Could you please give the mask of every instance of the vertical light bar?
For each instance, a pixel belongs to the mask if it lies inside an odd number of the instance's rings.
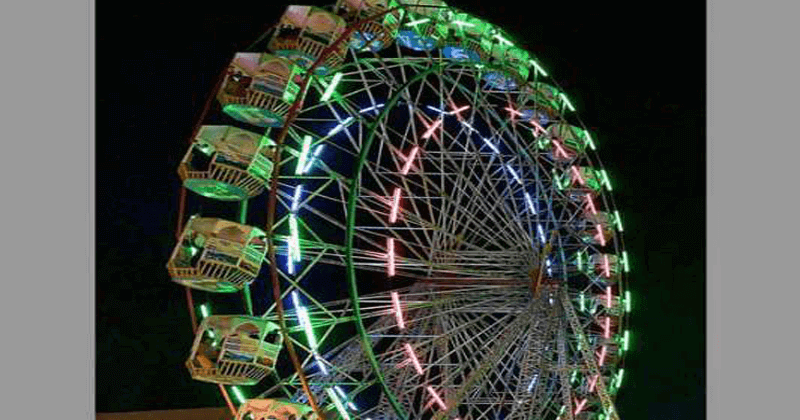
[[[522,182],[518,175],[510,165],[506,165],[507,168],[510,173],[516,182],[522,184]]]
[[[617,384],[616,383],[617,388],[620,388],[621,385],[624,372],[624,368],[622,368],[618,373],[616,378]]]
[[[605,344],[601,349],[598,363],[601,368],[604,364],[606,355],[607,352]]]
[[[395,274],[395,257],[394,242],[394,238],[387,238],[387,273],[388,277],[393,277]]]
[[[207,318],[209,315],[209,310],[207,304],[202,304],[200,307],[200,311],[203,318]]]
[[[287,269],[288,273],[292,275],[295,273],[294,260],[294,250],[291,238],[286,240],[287,248]]]
[[[606,240],[602,229],[602,225],[599,224],[595,226],[598,232],[599,240],[601,246],[606,246]]]
[[[234,394],[239,402],[239,404],[242,404],[247,401],[242,392],[237,386],[233,386],[232,389]]]
[[[401,190],[399,187],[395,187],[393,197],[391,210],[389,218],[389,223],[394,224],[397,220],[399,209]]]
[[[418,359],[413,349],[409,343],[405,343],[404,346],[407,353],[415,369],[419,375],[423,375],[424,372]]]
[[[484,142],[494,151],[492,152],[499,154],[499,149],[498,149],[487,139],[483,137],[481,137]]]
[[[590,383],[589,392],[594,392],[595,387],[599,378],[599,375],[594,375],[593,377],[589,379],[589,385]]]
[[[606,291],[607,308],[611,308],[612,304],[612,293],[611,286],[607,286]]]
[[[335,91],[335,89],[341,80],[343,76],[342,72],[337,72],[333,77],[332,81],[327,87],[320,99],[321,102],[327,102],[331,97]]]
[[[290,214],[289,223],[290,221],[290,235],[291,233],[290,245],[293,251],[294,262],[300,262],[299,234],[297,218],[294,214]]]
[[[574,414],[576,416],[582,411],[587,401],[587,399],[585,398],[581,401],[579,403],[577,399],[575,399],[576,406],[577,406],[575,411]]]
[[[623,227],[621,223],[621,218],[618,211],[616,210],[614,211],[615,219],[615,223],[619,232],[624,232]]]
[[[609,316],[606,316],[605,318],[604,333],[604,337],[605,339],[609,339],[610,337],[610,322],[611,320]]]
[[[308,160],[308,162],[304,168],[303,171],[304,174],[309,172],[314,162],[318,157],[323,149],[324,149],[325,144],[321,144],[319,145],[318,145],[313,154],[311,159]]]
[[[525,198],[529,208],[532,214],[535,215],[537,214],[535,207],[532,201],[532,199],[528,192],[525,192]]]
[[[624,270],[626,273],[629,272],[629,264],[627,254],[626,250],[625,252],[624,250],[622,254],[623,256],[623,262]]]
[[[441,125],[443,120],[440,118],[435,121],[433,125],[430,126],[427,130],[421,137],[422,139],[426,139],[430,138],[434,131]]]
[[[611,276],[609,259],[608,258],[608,254],[603,254],[604,264],[604,273],[606,277],[606,278],[610,278]]]
[[[530,64],[534,67],[536,71],[540,73],[543,77],[548,77],[548,75],[543,68],[541,68],[537,62],[533,60],[529,60]]]
[[[566,95],[562,92],[561,94],[560,92],[560,97],[561,97],[564,103],[570,111],[574,112],[576,110],[568,99]]]
[[[586,308],[585,307],[585,297],[583,293],[584,292],[581,292],[580,297],[580,310],[581,312],[585,312]]]
[[[397,292],[391,292],[391,297],[395,314],[396,320],[398,324],[399,329],[405,329],[405,325],[401,308],[400,303],[399,296]]]
[[[573,165],[570,169],[571,169],[572,174],[577,178],[580,185],[585,186],[586,184],[582,177],[581,177],[580,173],[577,168],[577,167]]]
[[[625,310],[626,312],[630,312],[631,304],[631,298],[630,291],[626,291],[625,294]]]
[[[593,215],[597,215],[597,211],[592,199],[591,198],[590,194],[587,193],[586,195],[587,203],[588,208],[589,206],[590,211]]]
[[[432,397],[437,404],[439,404],[439,405],[442,410],[446,410],[447,408],[443,401],[439,396],[437,392],[430,386],[426,386],[428,391],[432,396]]]
[[[543,245],[544,244],[546,243],[546,241],[543,230],[541,224],[537,224],[537,230],[539,234],[540,239]]]
[[[299,201],[302,194],[303,189],[303,185],[301,184],[296,187],[296,188],[294,193],[292,202],[291,209],[292,212],[296,212],[298,209]]]
[[[401,171],[403,175],[407,175],[408,174],[414,159],[419,150],[419,146],[415,146],[412,150],[407,158],[406,162]]]
[[[337,410],[344,420],[350,420],[350,417],[344,406],[334,391],[329,388],[325,388],[325,390],[331,400],[334,404]]]
[[[586,142],[589,146],[592,151],[596,150],[596,148],[592,138],[588,130],[584,130],[584,133],[586,137]]]
[[[301,152],[296,168],[295,175],[300,175],[304,173],[304,168],[305,168],[308,155],[310,149],[311,139],[312,139],[310,135],[305,135],[303,141]]]
[[[613,190],[608,177],[607,173],[604,169],[600,171],[600,172],[603,178],[603,181],[609,191],[613,191]]]
[[[578,252],[577,255],[577,266],[578,270],[582,270],[582,252]]]
[[[628,351],[629,345],[629,331],[627,330],[625,330],[623,338],[623,351]]]

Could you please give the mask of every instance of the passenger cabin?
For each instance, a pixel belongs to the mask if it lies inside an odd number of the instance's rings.
[[[201,381],[227,385],[255,385],[270,373],[274,367],[283,344],[283,338],[280,333],[278,325],[256,317],[240,316],[209,316],[203,320],[197,332],[195,341],[186,364],[193,379]]]
[[[364,22],[359,29],[354,30],[350,38],[350,47],[357,51],[366,50],[376,52],[390,45],[396,36],[399,25],[404,13],[402,9],[394,10],[387,13],[388,10],[395,9],[399,4],[394,0],[338,0],[335,8],[336,14],[343,18],[348,25],[353,25],[360,21]]]
[[[442,54],[446,58],[457,61],[469,61],[477,63],[484,63],[489,59],[491,51],[485,48],[491,45],[491,42],[485,42],[493,29],[490,24],[480,19],[466,13],[446,12],[443,17],[447,22],[447,32],[446,37],[443,42]]]
[[[565,169],[560,181],[560,185],[562,189],[584,192],[599,192],[602,188],[601,177],[600,172],[591,167],[580,166],[574,166],[574,165]]]
[[[276,54],[287,58],[301,67],[308,69],[322,56],[324,50],[332,45],[343,35],[347,28],[347,24],[343,18],[318,7],[310,6],[291,5],[287,7],[267,47]],[[348,43],[344,41],[336,45],[315,70],[315,74],[322,75],[329,74],[341,65],[344,60]]]
[[[561,92],[556,88],[550,85],[540,82],[528,82],[521,87],[523,94],[522,106],[519,110],[522,114],[522,118],[527,119],[534,119],[539,125],[543,127],[552,122],[558,120],[561,114],[562,105]]]
[[[564,123],[556,123],[549,126],[546,130],[548,140],[545,144],[547,149],[550,153],[551,159],[563,163],[571,161],[580,154],[584,153],[588,141],[586,132],[581,128]]]
[[[208,126],[202,126],[179,166],[178,173],[185,187],[195,193],[208,198],[224,201],[240,201],[257,196],[263,192],[272,172],[275,143],[267,137],[262,135],[230,126]]]
[[[498,28],[492,28],[488,36],[482,39],[483,49],[488,52],[487,69],[482,79],[487,83],[489,89],[507,91],[516,89],[527,81],[529,74],[529,53],[523,49],[516,47],[509,39],[509,35]]]
[[[447,33],[447,27],[443,17],[447,10],[447,6],[443,0],[401,0],[401,4],[407,5],[405,17],[397,35],[397,40],[400,45],[415,51],[430,51],[439,47]]]
[[[237,413],[236,420],[317,420],[317,416],[309,405],[293,403],[283,399],[251,399],[244,403],[239,409]]]
[[[285,123],[284,117],[300,90],[296,80],[301,70],[293,63],[285,58],[264,53],[237,53],[229,66],[217,98],[226,114],[239,121],[258,127],[280,127]]]
[[[617,255],[611,254],[594,254],[589,257],[589,264],[588,266],[591,271],[602,279],[609,283],[616,283],[618,280],[621,273],[620,261]]]
[[[167,264],[168,271],[173,281],[192,288],[212,292],[229,293],[239,291],[257,277],[267,250],[267,238],[265,233],[257,228],[243,225],[220,219],[193,216],[188,222]]]

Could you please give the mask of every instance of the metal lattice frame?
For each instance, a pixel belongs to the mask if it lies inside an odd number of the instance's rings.
[[[396,44],[379,55],[349,51],[349,59],[331,76],[305,76],[301,94],[288,113],[286,126],[264,134],[277,139],[276,163],[269,193],[270,266],[275,301],[262,317],[280,324],[297,372],[276,379],[261,397],[279,396],[311,405],[321,415],[321,405],[335,405],[341,417],[424,419],[543,418],[563,420],[591,416],[617,418],[612,399],[622,376],[607,349],[627,347],[627,332],[622,343],[624,283],[617,281],[612,295],[609,280],[584,269],[583,255],[624,255],[619,225],[600,245],[582,239],[586,212],[614,208],[606,192],[595,197],[588,189],[564,187],[562,175],[575,168],[600,166],[587,152],[559,160],[554,147],[542,147],[543,131],[538,123],[520,118],[517,109],[538,107],[523,90],[492,90],[481,80],[491,66],[445,60],[435,52],[413,53]],[[348,296],[336,296],[319,285],[330,278],[347,283]],[[245,287],[245,300],[252,309],[250,289]],[[542,71],[532,71],[534,84],[542,77]],[[576,124],[562,113],[557,121]],[[606,306],[597,301],[605,292]],[[549,281],[540,286],[543,271]],[[363,288],[380,290],[364,295]],[[354,28],[337,40],[342,43]]]

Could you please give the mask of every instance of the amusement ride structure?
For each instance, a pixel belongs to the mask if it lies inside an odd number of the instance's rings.
[[[167,265],[172,280],[185,287],[196,335],[186,365],[193,379],[217,385],[238,420],[589,419],[619,419],[613,401],[624,379],[623,359],[630,343],[626,323],[631,301],[627,286],[628,256],[623,247],[621,218],[611,199],[611,179],[596,158],[594,136],[582,126],[569,99],[534,58],[500,28],[437,0],[340,0],[328,8],[289,5],[277,24],[250,49],[232,57],[203,113],[177,171],[183,183],[175,247]]]

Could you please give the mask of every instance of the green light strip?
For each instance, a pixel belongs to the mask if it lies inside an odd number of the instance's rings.
[[[625,311],[629,313],[631,308],[631,298],[630,291],[626,291],[625,294]]]
[[[305,135],[303,141],[301,152],[295,171],[295,175],[302,175],[304,172],[304,170],[310,149],[311,141],[311,135]]]
[[[417,26],[417,25],[429,22],[431,20],[428,18],[423,18],[421,19],[415,20],[407,23],[406,26]]]
[[[615,219],[615,223],[620,233],[621,232],[625,232],[621,223],[621,218],[618,211],[616,210],[614,211]]]
[[[297,218],[294,214],[290,214],[290,220],[289,218],[291,235],[290,240],[290,245],[294,253],[294,261],[299,262],[300,260],[299,233]]]
[[[534,60],[529,60],[530,64],[534,66],[535,70],[545,77],[548,77],[548,75],[544,70],[544,69],[539,66]]]
[[[461,26],[475,27],[475,24],[458,20],[456,20],[451,23]]]
[[[604,183],[609,191],[613,191],[607,174],[605,170],[604,169],[600,171],[600,172],[603,178]]]
[[[617,375],[616,382],[616,387],[619,388],[621,387],[622,380],[624,372],[624,368],[621,368]]]
[[[334,391],[329,388],[324,388],[329,397],[333,402],[337,410],[343,419],[350,420],[350,417],[342,403],[337,396]]]
[[[589,132],[585,130],[584,132],[586,136],[587,140],[587,143],[592,151],[596,150],[596,148],[592,138]]]
[[[582,292],[580,295],[580,308],[581,312],[585,312],[585,302],[584,295]]]
[[[514,44],[500,35],[499,34],[495,34],[494,37],[500,41],[500,42],[505,44],[509,46],[513,46]]]
[[[561,97],[564,103],[570,111],[574,112],[576,110],[568,99],[566,95],[562,92],[561,94],[560,92],[560,97]]]
[[[629,331],[627,330],[626,329],[624,333],[623,344],[623,351],[628,351],[629,345]]]
[[[232,389],[233,392],[239,402],[239,404],[243,404],[246,400],[246,399],[239,388],[237,386],[233,386]]]
[[[623,254],[623,262],[624,270],[627,274],[629,271],[629,265],[627,253],[626,251],[623,251],[622,256]]]
[[[343,76],[342,72],[337,72],[333,77],[332,82],[327,87],[320,99],[321,102],[327,102],[332,96],[338,84],[341,80]]]

